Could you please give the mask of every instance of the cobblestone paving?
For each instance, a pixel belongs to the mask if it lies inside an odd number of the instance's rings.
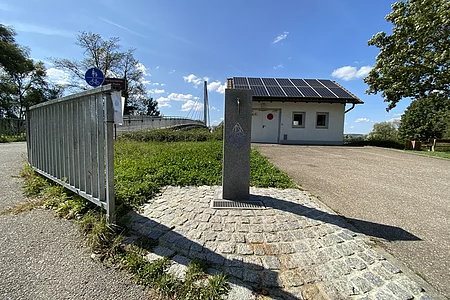
[[[182,279],[187,266],[192,259],[206,260],[211,265],[210,274],[224,272],[232,278],[229,299],[256,299],[257,293],[266,290],[272,298],[285,299],[434,299],[415,278],[406,275],[391,261],[365,243],[365,237],[354,233],[346,222],[323,206],[317,199],[309,197],[308,193],[295,189],[251,188],[251,193],[254,200],[261,200],[267,208],[263,210],[216,209],[210,208],[210,203],[217,195],[219,187],[201,186],[203,187],[167,187],[163,193],[144,206],[142,213],[131,213],[132,228],[139,234],[158,241],[159,246],[147,257],[150,261],[162,256],[170,256],[175,263],[169,271]]]

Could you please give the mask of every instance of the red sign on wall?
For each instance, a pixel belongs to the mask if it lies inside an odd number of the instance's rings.
[[[271,113],[269,113],[268,115],[267,113],[267,118],[268,120],[272,120],[274,117],[275,116]]]

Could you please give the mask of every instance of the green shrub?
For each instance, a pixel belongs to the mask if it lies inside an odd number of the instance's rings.
[[[180,130],[168,129],[157,129],[138,131],[127,133],[119,137],[119,139],[125,139],[137,141],[142,142],[183,142],[204,141],[221,140],[222,138],[219,132],[212,133],[211,134],[207,128],[197,128],[193,129]]]

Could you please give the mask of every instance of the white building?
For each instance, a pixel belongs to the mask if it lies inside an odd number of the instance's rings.
[[[353,108],[355,104],[364,104],[361,100],[334,81],[328,80],[306,79],[270,78],[257,78],[236,77],[228,79],[227,88],[241,88],[253,90],[252,117],[252,127],[251,138],[252,142],[267,143],[296,144],[318,144],[339,145],[343,143],[345,113]],[[350,108],[346,110],[346,104],[353,104]]]

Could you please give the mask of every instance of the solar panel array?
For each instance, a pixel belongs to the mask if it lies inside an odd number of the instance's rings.
[[[253,96],[260,97],[277,97],[300,98],[314,98],[337,99],[355,99],[355,97],[339,86],[330,80],[312,79],[300,79],[278,78],[258,78],[234,77],[233,80],[234,84],[234,88],[241,89],[249,89],[253,90]]]

